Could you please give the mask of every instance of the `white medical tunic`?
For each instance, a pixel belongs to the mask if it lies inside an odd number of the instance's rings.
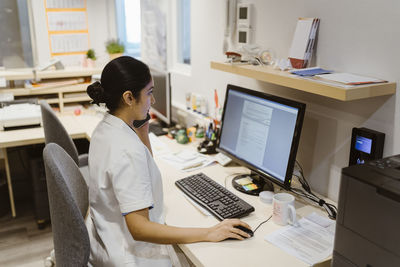
[[[87,221],[88,230],[91,244],[91,250],[90,263],[95,266],[172,266],[166,247],[161,245],[134,240],[129,231],[124,218],[124,214],[150,207],[149,216],[151,221],[164,224],[163,211],[163,198],[161,174],[152,156],[147,148],[132,129],[122,120],[110,114],[106,114],[104,118],[95,129],[91,139],[89,151],[89,170],[90,174],[89,185],[90,216]]]

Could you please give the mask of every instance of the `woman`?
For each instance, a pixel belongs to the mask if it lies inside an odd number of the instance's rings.
[[[101,76],[101,83],[97,82],[87,87],[87,92],[96,104],[105,103],[109,111],[96,128],[92,136],[89,151],[89,168],[90,174],[89,185],[90,219],[88,223],[91,240],[91,263],[96,266],[121,266],[125,265],[140,266],[171,266],[170,260],[164,244],[188,243],[206,241],[215,242],[230,238],[242,239],[250,235],[234,227],[239,225],[250,228],[247,224],[237,219],[226,220],[210,228],[181,228],[164,225],[162,181],[160,172],[152,156],[148,132],[148,122],[139,128],[133,128],[133,121],[145,120],[150,108],[155,101],[152,93],[153,89],[153,81],[148,67],[142,62],[130,57],[124,56],[113,60],[105,66]]]

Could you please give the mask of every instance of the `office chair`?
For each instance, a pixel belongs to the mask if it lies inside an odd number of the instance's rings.
[[[73,141],[60,121],[57,117],[55,113],[50,106],[45,100],[39,101],[41,108],[42,118],[45,137],[45,144],[55,143],[62,147],[66,151],[79,167],[87,184],[89,176],[88,163],[88,154],[79,155],[75,145]]]
[[[88,232],[84,220],[86,214],[88,209],[88,191],[84,180],[78,167],[71,157],[57,144],[52,143],[47,144],[43,152],[50,208],[50,212],[53,234],[53,239],[55,254],[56,266],[88,266],[90,251],[90,242]]]

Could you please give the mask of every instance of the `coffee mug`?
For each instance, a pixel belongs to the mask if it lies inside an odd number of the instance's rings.
[[[286,225],[289,223],[294,226],[298,225],[296,219],[296,211],[294,207],[295,198],[291,194],[285,193],[278,193],[273,196],[273,214],[272,218],[275,223],[279,225]]]

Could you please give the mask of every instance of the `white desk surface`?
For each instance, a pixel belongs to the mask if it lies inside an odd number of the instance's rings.
[[[18,146],[34,144],[40,143],[44,143],[44,132],[42,127],[36,127],[34,128],[29,128],[16,130],[6,131],[0,131],[0,148],[14,147]],[[85,115],[87,114],[78,116],[72,115],[60,115],[58,116],[63,125],[66,129],[69,134],[72,138],[86,138],[89,140],[92,133],[95,127],[101,118],[97,115]]]
[[[192,173],[182,172],[169,165],[157,156],[154,157],[162,173],[165,204],[166,223],[173,226],[188,227],[209,227],[217,224],[218,220],[211,216],[206,216],[201,213],[184,197],[182,192],[174,185],[174,181],[194,173],[203,172],[211,178],[223,185],[226,181],[227,188],[255,207],[255,211],[242,219],[254,229],[272,214],[272,205],[262,203],[257,197],[244,194],[233,189],[231,185],[231,179],[238,173],[249,172],[245,167],[223,167],[218,164],[213,165]],[[229,240],[217,243],[206,242],[180,245],[181,248],[196,266],[218,267],[251,266],[308,266],[307,264],[288,254],[264,240],[264,236],[280,228],[270,220],[259,228],[253,237],[242,241]],[[85,138],[89,140],[95,127],[102,117],[98,115],[82,115],[78,116],[68,115],[61,115],[60,119],[70,135],[74,138]],[[43,128],[37,128],[9,131],[0,131],[0,148],[24,145],[44,142]],[[298,216],[304,216],[314,211],[325,216],[324,211],[300,201],[296,201],[296,208]],[[178,151],[185,148],[195,147],[191,145],[182,145],[164,136],[159,139],[167,144],[171,151]],[[319,264],[317,266],[330,266],[330,261]]]
[[[166,222],[168,225],[184,227],[210,227],[220,222],[212,216],[207,216],[198,211],[183,195],[179,189],[174,185],[174,181],[192,174],[202,172],[222,185],[226,183],[226,187],[240,197],[255,207],[255,211],[242,219],[254,229],[262,222],[269,218],[272,214],[272,204],[266,204],[261,202],[258,197],[245,194],[237,191],[232,187],[231,182],[232,178],[238,173],[249,173],[248,169],[239,166],[233,167],[222,167],[219,163],[191,173],[182,172],[169,165],[158,157],[155,156],[156,161],[162,173],[166,214]],[[274,231],[282,227],[275,224],[270,220],[259,228],[255,233],[254,237],[242,241],[230,240],[217,243],[211,243],[207,242],[191,244],[180,245],[181,248],[196,266],[216,266],[220,267],[247,266],[308,266],[307,264],[288,254],[263,239],[265,235]],[[296,201],[296,209],[298,216],[304,216],[314,211],[324,216],[327,216],[323,210],[309,205],[301,201]],[[191,145],[180,145],[176,142],[165,137],[161,137],[161,140],[167,144],[171,149],[171,151],[178,151]],[[330,261],[319,264],[318,266],[330,266]]]

